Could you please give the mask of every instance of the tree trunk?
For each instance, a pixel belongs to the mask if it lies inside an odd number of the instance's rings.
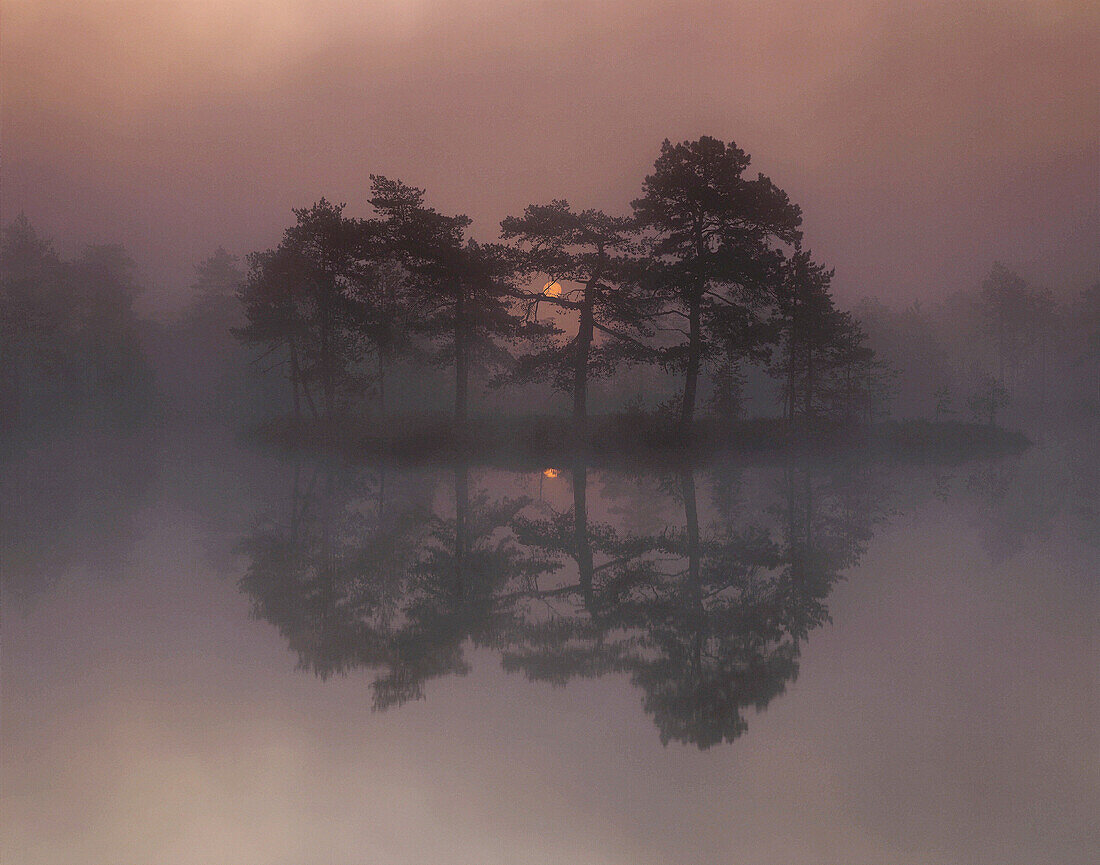
[[[807,351],[807,380],[805,400],[805,411],[808,418],[813,416],[814,378],[814,352],[811,346]]]
[[[307,384],[302,375],[296,344],[291,339],[290,344],[291,377],[293,386],[294,408],[296,420],[301,421],[300,396],[304,395],[314,421],[318,418],[318,413]]]
[[[331,352],[331,326],[329,304],[327,299],[322,299],[320,311],[320,346],[321,380],[324,412],[326,419],[330,419],[333,413],[334,395],[334,388]],[[326,295],[322,293],[322,298]]]
[[[684,392],[679,427],[679,436],[685,440],[690,439],[693,423],[698,379],[701,366],[702,345],[701,334],[701,298],[696,296],[692,298],[689,311],[689,339]]]
[[[384,429],[387,425],[386,401],[385,386],[386,366],[383,352],[379,349],[378,356],[378,370],[379,390],[380,412],[383,421]]]
[[[586,287],[584,299],[581,310],[577,342],[577,351],[574,368],[574,390],[573,417],[575,433],[579,441],[583,442],[587,440],[587,387],[588,369],[591,345],[593,340],[594,326],[593,321],[594,317],[591,293],[591,287]]]
[[[465,438],[468,416],[468,393],[469,361],[468,330],[466,318],[466,286],[459,281],[456,292],[455,319],[455,397],[454,420],[457,436]]]

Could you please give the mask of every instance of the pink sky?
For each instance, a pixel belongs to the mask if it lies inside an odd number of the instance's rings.
[[[844,300],[871,294],[907,301],[973,285],[997,258],[1052,288],[1084,286],[1100,273],[1100,8],[1091,2],[837,2],[643,2],[476,0],[157,0],[2,0],[3,162],[2,210],[5,222],[21,210],[68,253],[84,242],[124,242],[150,280],[152,301],[177,304],[194,264],[220,244],[239,254],[274,243],[294,208],[326,195],[364,214],[369,173],[384,173],[427,188],[431,204],[474,217],[477,237],[494,238],[501,218],[532,202],[564,196],[576,205],[626,212],[664,137],[683,139],[708,134],[735,141],[805,209],[808,244],[837,271],[837,288]]]

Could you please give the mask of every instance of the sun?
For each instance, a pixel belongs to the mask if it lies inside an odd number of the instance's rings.
[[[562,294],[562,287],[556,280],[552,280],[544,285],[542,292],[546,297],[560,297]]]
[[[546,468],[543,473],[545,477],[553,479],[558,477],[560,473],[560,470],[555,468]]]

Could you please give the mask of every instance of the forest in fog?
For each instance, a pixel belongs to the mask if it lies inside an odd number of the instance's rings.
[[[624,215],[579,208],[561,199],[532,205],[503,221],[493,241],[478,241],[468,217],[438,212],[424,190],[377,174],[357,211],[369,207],[369,218],[352,218],[346,205],[322,199],[298,209],[277,246],[240,255],[218,248],[196,265],[186,308],[169,322],[142,318],[135,310],[142,287],[138,268],[121,245],[89,246],[68,260],[59,254],[48,229],[19,216],[3,228],[0,304],[0,421],[9,434],[57,425],[129,424],[178,416],[223,418],[252,423],[281,418],[309,424],[356,419],[387,429],[395,417],[450,417],[459,430],[472,418],[560,414],[583,436],[589,415],[655,419],[684,441],[701,421],[720,429],[747,418],[773,417],[805,426],[851,428],[891,419],[1029,426],[1028,418],[1073,419],[1096,413],[1100,396],[1100,281],[1083,291],[1030,283],[1007,263],[990,262],[985,280],[968,290],[900,308],[889,301],[889,287],[845,309],[834,301],[829,263],[814,258],[798,206],[769,177],[749,171],[750,156],[732,144],[705,137],[675,145],[667,142]]]

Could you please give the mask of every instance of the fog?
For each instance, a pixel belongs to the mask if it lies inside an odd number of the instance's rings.
[[[701,863],[1084,865],[1096,861],[1098,580],[1100,552],[1100,13],[1093,4],[1056,2],[568,2],[0,0],[4,163],[0,172],[0,765],[5,863],[239,863],[243,865]]]
[[[498,220],[532,202],[564,197],[578,206],[625,213],[663,138],[682,140],[706,134],[737,142],[804,210],[813,249],[838,270],[838,292],[851,303],[866,295],[900,300],[931,299],[978,283],[993,260],[1003,260],[1037,283],[1085,288],[1097,271],[1100,100],[1095,79],[1100,13],[1088,2],[792,3],[599,3],[413,2],[110,2],[106,0],[5,0],[3,38],[4,222],[22,211],[72,252],[83,242],[124,242],[148,278],[150,309],[179,309],[193,265],[221,245],[238,255],[274,244],[291,211],[325,196],[363,214],[371,171],[426,187],[439,209],[473,216],[478,239],[494,239]]]

